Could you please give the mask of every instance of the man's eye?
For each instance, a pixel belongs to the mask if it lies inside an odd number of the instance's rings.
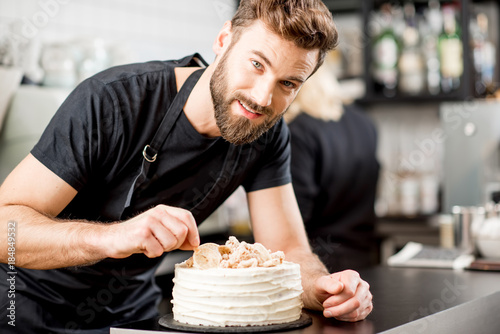
[[[295,87],[294,83],[293,83],[289,81],[283,81],[283,85],[288,88],[293,88]]]
[[[258,61],[252,60],[252,63],[255,68],[260,69],[262,66]]]

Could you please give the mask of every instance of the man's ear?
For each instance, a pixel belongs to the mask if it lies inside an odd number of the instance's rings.
[[[213,50],[214,52],[217,56],[224,52],[225,49],[229,46],[231,39],[232,32],[231,29],[231,21],[226,21],[223,26],[216,38],[213,44]]]

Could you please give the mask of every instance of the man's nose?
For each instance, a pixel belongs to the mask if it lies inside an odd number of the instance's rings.
[[[252,97],[253,101],[263,107],[267,107],[271,105],[274,87],[274,83],[269,80],[259,80],[256,84],[252,90]]]

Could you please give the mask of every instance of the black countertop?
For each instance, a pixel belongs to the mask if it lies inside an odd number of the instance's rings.
[[[370,284],[373,296],[374,310],[365,320],[354,323],[348,323],[322,317],[321,313],[307,312],[313,317],[313,324],[305,328],[286,332],[290,334],[311,334],[315,333],[332,334],[360,333],[367,334],[384,332],[395,333],[500,333],[500,272],[464,271],[445,269],[398,268],[382,267],[375,267],[360,272],[361,276]],[[110,329],[112,334],[131,333],[151,333],[151,331],[171,331],[158,325],[158,319],[150,319]]]

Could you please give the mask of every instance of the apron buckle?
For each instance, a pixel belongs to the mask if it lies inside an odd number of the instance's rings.
[[[151,157],[152,156],[147,153],[148,148],[154,151],[150,146],[151,145],[146,145],[143,150],[142,154],[146,161],[150,162],[150,163],[155,161],[157,157],[157,153],[156,153]]]

